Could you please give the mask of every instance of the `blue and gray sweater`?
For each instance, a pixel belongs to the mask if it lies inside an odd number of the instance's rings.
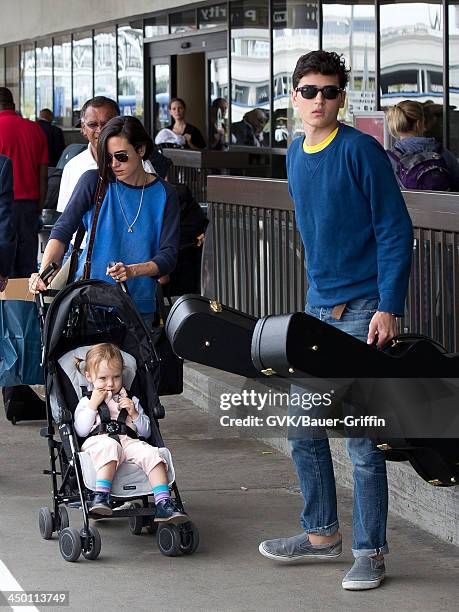
[[[289,190],[295,205],[296,220],[305,248],[307,272],[309,285],[307,300],[312,306],[329,307],[362,298],[379,298],[378,310],[402,315],[410,271],[413,241],[412,224],[386,153],[375,139],[341,123],[337,135],[329,145],[320,152],[307,154],[303,150],[303,136],[295,139],[288,150],[287,163]]]
[[[139,215],[131,233],[121,210],[122,206],[128,222],[132,224],[139,207],[142,187],[133,187],[118,181],[118,195],[114,182],[109,182],[98,220],[95,236],[91,267],[91,278],[104,280],[115,283],[106,273],[108,263],[112,261],[120,261],[127,265],[135,263],[155,262],[160,270],[160,275],[170,274],[175,268],[179,245],[180,220],[177,196],[174,188],[158,177],[157,180],[145,187],[143,202]],[[64,243],[67,248],[74,233],[82,222],[88,232],[91,228],[94,211],[95,192],[97,188],[98,170],[89,170],[82,175],[78,182],[66,208],[51,232],[50,239],[56,239]],[[141,313],[151,313],[155,311],[156,280],[151,277],[135,277],[126,282],[132,298]],[[81,276],[86,258],[87,244],[79,260],[77,276]]]

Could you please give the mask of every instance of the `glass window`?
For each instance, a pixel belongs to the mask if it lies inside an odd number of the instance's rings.
[[[154,131],[155,133],[169,125],[170,121],[168,106],[170,97],[170,71],[169,64],[159,64],[154,66],[154,89],[155,101],[154,116],[155,120],[154,125]]]
[[[35,120],[36,115],[35,104],[35,49],[33,44],[28,45],[21,45],[21,97],[20,110],[23,117],[28,119]]]
[[[121,114],[135,116],[142,120],[143,116],[143,32],[142,28],[135,28],[128,25],[118,27],[118,101],[121,110]]]
[[[93,49],[92,32],[88,31],[73,35],[73,47],[72,51],[73,67],[73,112],[79,111],[85,102],[89,99],[93,97]]]
[[[69,34],[68,36],[58,37],[54,38],[53,52],[54,58],[54,117],[57,124],[66,127],[72,127],[72,85],[71,72],[72,52],[71,39]]]
[[[380,83],[381,87],[381,108],[389,107],[405,99],[412,99],[420,102],[433,101],[438,104],[443,104],[442,74],[443,70],[443,40],[442,7],[440,2],[395,2],[382,4],[380,9],[381,61]]]
[[[47,108],[52,110],[53,106],[53,83],[52,72],[53,68],[52,51],[52,41],[50,40],[37,42],[36,53],[36,103],[37,115],[42,108]]]
[[[213,28],[219,26],[227,24],[227,4],[218,4],[210,6],[203,7],[198,9],[198,28],[201,29]]]
[[[95,31],[94,36],[94,96],[101,95],[116,100],[116,35],[115,26]]]
[[[149,19],[145,20],[145,38],[151,38],[157,36],[161,36],[169,34],[168,23],[168,17],[166,13],[162,15],[156,16]]]
[[[459,2],[454,2],[449,8],[449,89],[449,149],[459,158]]]
[[[228,141],[228,121],[227,117],[228,105],[228,60],[226,56],[219,58],[214,58],[209,61],[210,68],[209,72],[210,76],[210,97],[211,101],[210,118],[210,147],[219,150],[225,148]]]
[[[0,48],[0,86],[5,86],[5,48]]]
[[[5,86],[11,90],[15,102],[18,103],[19,99],[20,62],[20,58],[19,45],[14,45],[6,47],[5,54],[5,62],[6,66],[5,77]]]
[[[253,146],[269,146],[270,142],[269,133],[269,110],[270,56],[269,51],[270,47],[269,20],[269,5],[267,0],[242,0],[231,4],[231,135],[230,144]]]
[[[351,67],[345,105],[339,116],[341,120],[352,123],[354,113],[368,112],[376,110],[375,83],[375,14],[374,3],[372,0],[367,2],[351,3],[323,3],[323,48],[327,51],[333,51],[344,56],[347,67]]]
[[[273,0],[273,13],[272,17],[273,31],[273,105],[274,109],[272,143],[272,147],[285,147],[296,136],[303,133],[303,127],[298,114],[294,114],[290,96],[292,85],[292,75],[297,61],[300,56],[318,48],[318,2],[304,2],[300,0]]]
[[[189,11],[184,11],[170,14],[169,18],[170,20],[170,33],[176,33],[194,31],[197,29],[196,24],[196,10],[187,10]]]

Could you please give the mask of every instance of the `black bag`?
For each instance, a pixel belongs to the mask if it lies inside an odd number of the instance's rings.
[[[6,417],[10,421],[14,424],[19,421],[24,420],[42,420],[46,419],[46,404],[29,386],[23,385],[11,387],[4,387],[2,391]]]
[[[170,298],[166,298],[167,302],[167,307],[161,285],[158,283],[156,292],[157,312],[160,318],[158,326],[154,327],[151,331],[151,335],[159,365],[157,372],[156,386],[158,395],[174,395],[183,393],[183,359],[175,354],[169,341],[165,331],[165,324],[168,313],[172,305]]]

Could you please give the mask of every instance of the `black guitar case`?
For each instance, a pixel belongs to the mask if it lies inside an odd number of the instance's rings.
[[[378,350],[327,324],[304,313],[295,313],[289,315],[269,316],[259,320],[254,331],[252,343],[252,359],[258,371],[285,377],[296,378],[311,376],[322,378],[407,378],[412,379],[459,378],[459,354],[448,354],[440,344],[429,338],[417,334],[397,336],[382,349]],[[387,460],[408,460],[420,476],[429,483],[438,486],[453,486],[459,483],[459,440],[448,438],[397,438],[377,439],[378,448],[385,452]]]
[[[185,359],[246,377],[253,378],[259,374],[251,361],[251,350],[252,334],[258,319],[198,295],[184,295],[173,304],[166,322],[165,330],[169,340],[176,354]]]

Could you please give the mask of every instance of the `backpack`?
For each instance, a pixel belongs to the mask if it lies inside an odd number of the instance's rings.
[[[402,153],[396,149],[386,151],[390,158],[395,161],[397,167],[396,174],[402,187],[406,189],[444,191],[452,191],[453,182],[451,174],[442,155],[439,151],[421,151],[413,153]]]

